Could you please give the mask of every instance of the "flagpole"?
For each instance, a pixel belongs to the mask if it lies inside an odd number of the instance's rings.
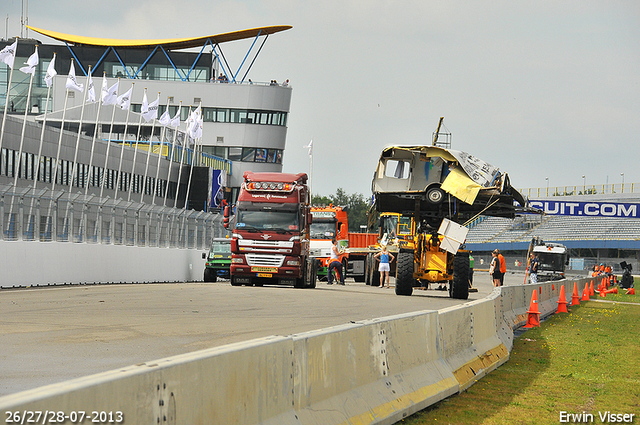
[[[72,172],[71,177],[71,181],[69,185],[69,193],[71,193],[73,188],[73,181],[74,181],[77,169],[77,159],[81,134],[82,121],[83,119],[86,101],[86,95],[89,90],[89,80],[91,76],[91,66],[89,66],[86,81],[87,89],[83,91],[83,98],[80,118],[79,125],[76,142]],[[80,186],[80,177],[78,174],[78,186]],[[79,169],[78,172],[79,175]]]
[[[2,151],[3,139],[4,136],[6,119],[10,96],[10,91],[12,79],[13,74],[14,66],[10,66],[11,70],[7,87],[7,93],[5,103],[4,113],[3,117],[2,124],[0,131],[0,152]],[[16,38],[16,50],[14,53],[14,61],[17,51],[17,36]]]
[[[117,199],[121,177],[121,171],[123,159],[124,150],[126,141],[126,135],[128,127],[129,117],[131,107],[130,102],[127,111],[124,131],[123,138],[123,142],[121,146],[121,152],[118,171],[117,177],[117,181],[115,187],[115,192],[114,199],[118,200]],[[135,83],[132,82],[131,95],[129,102],[133,95],[133,87]]]
[[[155,117],[152,124],[151,133],[149,140],[149,147],[146,160],[145,169],[143,180],[143,183],[141,187],[141,198],[140,203],[143,203],[143,198],[147,185],[147,177],[149,165],[150,156],[152,155],[153,147],[153,138],[155,129],[156,119]],[[161,92],[158,92],[158,101],[160,96]],[[156,117],[157,117],[157,108],[155,113]]]
[[[178,121],[178,125],[174,128],[174,132],[171,145],[171,152],[167,156],[169,160],[169,166],[167,180],[167,186],[165,190],[163,206],[166,207],[166,203],[168,194],[172,167],[172,163],[174,162],[173,158],[175,153],[174,150],[175,143],[177,140],[177,136],[180,123]],[[177,114],[179,119],[180,117],[182,101],[179,101],[179,108]]]
[[[44,113],[42,125],[41,132],[39,147],[38,152],[35,163],[38,169],[34,173],[34,178],[33,187],[34,193],[37,186],[38,176],[40,169],[40,161],[42,153],[44,135],[46,124],[50,93],[51,89],[51,85],[48,85],[47,95]],[[46,164],[44,167],[42,179],[46,184]],[[32,210],[33,206],[33,201],[32,199],[29,215],[31,215]],[[47,216],[47,221],[51,218]],[[45,229],[47,227],[45,223]],[[55,52],[54,57],[55,59]]]
[[[80,117],[76,142],[74,156],[73,166],[72,168],[71,179],[69,183],[69,195],[71,195],[76,174],[76,170],[78,172],[77,181],[79,188],[81,182],[80,175],[80,171],[77,166],[77,159],[81,135],[82,124],[86,101],[86,95],[90,88],[89,84],[91,77],[91,66],[89,66],[86,81],[86,89],[83,88],[83,97]],[[84,208],[79,225],[79,234],[83,235],[84,225]],[[65,211],[65,223],[67,219],[71,205],[70,198]],[[73,231],[73,223],[71,223],[71,228]]]
[[[182,173],[182,166],[184,158],[185,148],[188,143],[188,128],[187,128],[185,132],[185,139],[183,143],[180,162],[179,172],[177,184],[177,188],[174,203],[174,208],[178,207],[177,206],[177,201],[179,192],[181,175]],[[191,115],[191,106],[190,104],[189,111],[189,118]],[[186,127],[188,127],[188,122],[187,124],[186,122]],[[186,197],[185,199],[185,205],[186,203]]]
[[[88,175],[88,179],[85,190],[85,197],[88,193],[89,186],[93,177],[92,167],[95,144],[97,136],[98,131],[100,114],[102,104],[101,100],[97,100],[98,104],[96,117],[96,121],[94,129],[94,134],[92,140],[90,155]],[[101,91],[101,98],[102,96],[102,89]]]
[[[153,190],[152,203],[155,206],[155,200],[159,185],[159,172],[161,159],[163,148],[164,140],[166,133],[166,127],[167,126],[163,125],[160,136],[159,150],[156,170],[156,174],[154,182],[155,182]],[[166,111],[168,114],[170,104],[169,102],[169,98],[168,96]],[[159,94],[160,96],[160,91]]]
[[[187,200],[189,196],[190,187],[192,178],[192,174],[195,163],[197,159],[198,145],[198,140],[202,141],[201,133],[196,129],[195,131],[191,130],[192,136],[196,136],[200,133],[200,137],[196,138],[194,137],[194,145],[192,153],[191,163],[190,168],[186,194],[184,207],[182,208],[186,210],[187,204]],[[201,110],[201,101],[198,107],[195,111],[193,118],[193,122],[191,123],[191,127],[196,126],[196,128],[200,126]]]
[[[15,172],[14,181],[14,193],[21,170],[20,169],[22,162],[21,160],[24,143],[24,139],[27,119],[29,107],[31,99],[32,86],[35,73],[35,71],[31,74],[27,97],[25,110],[21,134],[19,149],[18,158],[18,165],[16,168],[18,172]],[[36,53],[37,51],[37,45],[36,47]],[[13,207],[13,201],[11,205]]]
[[[104,173],[100,191],[100,198],[102,198],[104,189],[107,179],[107,169],[110,149],[111,145],[111,141],[114,123],[117,101],[113,105],[112,117],[110,126],[109,135],[107,142],[107,146],[106,151],[104,169],[103,167]],[[120,79],[118,77],[118,89],[119,87],[119,83]],[[105,75],[106,73],[102,74]],[[104,99],[101,100],[104,101]]]
[[[66,114],[68,97],[69,93],[69,89],[67,87],[65,90],[65,100],[64,104],[62,117],[58,144],[56,158],[54,173],[52,180],[52,184],[51,191],[54,192],[58,173],[58,168],[60,160],[60,156],[61,146],[62,140]]]
[[[30,79],[23,122],[17,159],[17,164],[14,163],[14,173],[13,196],[15,197],[19,175],[24,172],[26,178],[28,178],[26,169],[27,165],[25,160],[25,170],[22,170],[22,155],[24,144],[24,139],[27,119],[31,98],[32,86],[35,73],[35,69],[33,69]],[[12,217],[14,203],[12,200],[9,210],[9,217]],[[31,210],[28,217],[29,223],[31,219]],[[37,56],[37,45],[35,48],[35,53]],[[23,68],[20,69],[24,72]]]
[[[194,146],[190,168],[186,195],[185,199],[185,203],[183,207],[184,210],[186,210],[187,204],[187,200],[189,196],[190,187],[192,178],[192,173],[194,166],[194,165],[196,158],[196,153],[198,145],[198,140],[194,141]]]
[[[132,163],[131,180],[132,184],[130,184],[128,192],[127,201],[130,201],[131,197],[131,194],[133,190],[134,174],[135,168],[138,149],[139,140],[140,136],[142,121],[142,113],[141,111],[139,118],[138,128],[136,138],[133,159]],[[144,90],[146,95],[146,87]]]

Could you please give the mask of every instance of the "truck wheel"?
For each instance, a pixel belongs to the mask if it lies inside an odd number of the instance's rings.
[[[395,289],[396,295],[401,295],[408,296],[412,295],[414,278],[413,279],[414,261],[414,255],[412,251],[402,251],[398,253],[397,263],[397,275]]]
[[[203,278],[204,282],[210,282],[211,276],[211,270],[205,267],[204,274]]]
[[[445,195],[444,196],[444,191],[437,186],[433,186],[433,187],[428,188],[426,192],[426,196],[427,202],[433,205],[441,204],[444,199]]]
[[[468,281],[469,271],[469,252],[459,252],[454,256],[453,273],[453,279],[450,283],[450,297],[456,299],[468,299],[469,291]]]
[[[217,280],[217,270],[211,270],[209,278],[211,279],[208,281],[212,282],[216,282]]]
[[[371,268],[372,254],[367,254],[365,261],[365,284],[367,285],[371,285]]]
[[[317,276],[318,266],[318,262],[319,261],[314,258],[308,260],[309,264],[310,264],[308,276],[309,280],[307,286],[309,288],[316,288]]]
[[[294,286],[296,288],[303,288],[306,286],[308,269],[309,269],[307,262],[305,261],[303,265],[302,276],[303,277],[297,278],[296,278]]]

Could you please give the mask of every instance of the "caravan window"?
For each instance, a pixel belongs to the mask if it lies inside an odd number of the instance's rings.
[[[403,179],[408,179],[409,177],[411,165],[409,161],[388,160],[386,163],[385,176],[394,178]]]

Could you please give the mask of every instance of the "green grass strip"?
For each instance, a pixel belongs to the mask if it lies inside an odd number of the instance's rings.
[[[606,298],[592,297],[591,301],[570,308],[570,313],[555,314],[542,322],[540,327],[526,331],[515,340],[509,361],[476,383],[465,392],[442,401],[399,422],[408,425],[437,424],[510,424],[609,423],[625,423],[623,416],[607,417],[606,413],[635,415],[629,423],[640,424],[640,296],[626,295],[622,291],[619,295],[609,294]],[[583,418],[570,416],[581,414]]]

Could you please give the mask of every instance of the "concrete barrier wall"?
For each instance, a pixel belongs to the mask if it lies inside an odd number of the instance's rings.
[[[147,247],[139,247],[119,245],[60,243],[55,242],[39,243],[24,241],[1,241],[0,246],[0,256],[4,264],[19,264],[21,267],[5,267],[0,275],[0,287],[11,287],[64,284],[103,283],[121,282],[134,283],[167,282],[202,281],[205,262],[200,255],[206,250]]]
[[[579,293],[591,279],[577,280],[498,288],[487,298],[439,311],[425,311],[348,324],[285,337],[269,337],[173,357],[19,393],[0,398],[0,411],[90,411],[123,412],[126,423],[194,424],[263,424],[267,425],[392,424],[413,413],[464,389],[508,360],[513,343],[513,330],[525,323],[532,293],[536,290],[542,317],[555,312],[560,285],[564,284],[569,304],[575,281]]]

